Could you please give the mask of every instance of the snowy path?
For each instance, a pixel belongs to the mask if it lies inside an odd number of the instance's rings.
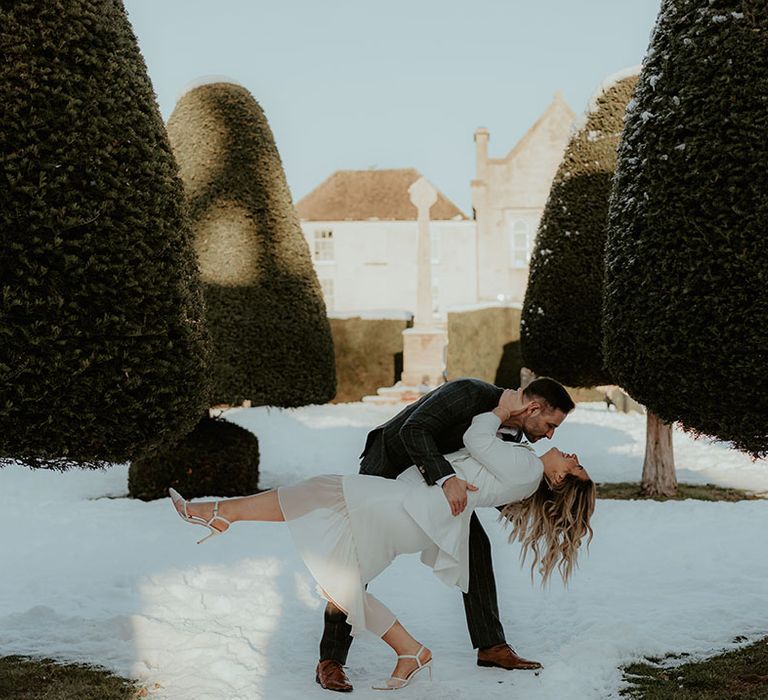
[[[174,515],[167,500],[145,504],[125,498],[127,469],[118,465],[107,472],[44,473],[13,467],[0,470],[0,653],[38,654],[99,663],[158,687],[151,697],[192,700],[331,698],[312,681],[323,610],[307,571],[293,552],[287,531],[280,524],[242,524],[225,536],[197,547],[198,529],[186,526]],[[406,693],[415,698],[550,698],[554,700],[614,697],[622,681],[617,666],[643,656],[685,651],[706,654],[732,644],[737,634],[752,637],[768,634],[768,566],[763,535],[768,529],[768,502],[717,503],[600,501],[594,518],[595,540],[568,592],[557,582],[543,593],[518,566],[516,546],[509,546],[491,511],[481,513],[493,544],[502,615],[508,638],[522,654],[545,664],[542,674],[477,669],[467,636],[459,592],[442,586],[415,556],[403,558],[374,582],[372,589],[435,654],[435,680],[419,679]],[[368,428],[384,419],[392,409],[351,404],[286,411],[255,409],[232,412],[231,419],[256,431],[261,443],[264,486],[274,486],[317,473],[357,471],[356,457]],[[642,458],[644,417],[605,412],[599,405],[582,405],[560,430],[553,444],[578,453],[598,481],[638,480]],[[675,444],[680,479],[768,491],[768,466],[722,447],[677,434]],[[376,639],[358,639],[350,653],[349,672],[358,698],[380,697],[369,684],[391,670],[390,652]]]

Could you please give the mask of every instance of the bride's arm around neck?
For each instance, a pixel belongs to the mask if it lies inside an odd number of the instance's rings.
[[[496,478],[506,483],[527,483],[541,478],[543,468],[540,460],[528,446],[504,441],[497,436],[497,431],[501,424],[500,419],[493,411],[476,415],[463,437],[465,446],[472,457]]]

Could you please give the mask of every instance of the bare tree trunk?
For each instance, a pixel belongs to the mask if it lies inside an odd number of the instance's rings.
[[[642,490],[645,495],[653,497],[672,497],[676,495],[677,489],[672,438],[672,425],[662,421],[657,415],[648,410],[647,416],[646,449],[642,477]]]

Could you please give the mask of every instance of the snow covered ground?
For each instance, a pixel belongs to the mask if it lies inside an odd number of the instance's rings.
[[[147,683],[154,698],[197,700],[331,698],[313,680],[324,607],[294,549],[282,524],[239,524],[227,535],[196,546],[204,530],[181,523],[167,499],[147,504],[127,499],[127,467],[117,466],[103,472],[73,471],[63,474],[10,467],[0,470],[0,654],[29,654],[97,663]],[[415,698],[508,698],[576,700],[616,697],[622,682],[618,666],[647,655],[683,652],[705,655],[733,645],[739,634],[751,639],[768,633],[768,561],[763,534],[768,530],[768,500],[733,503],[599,501],[594,519],[595,539],[567,591],[557,580],[544,592],[519,567],[517,545],[509,545],[491,510],[480,513],[493,544],[502,618],[510,641],[520,653],[545,664],[541,674],[478,668],[468,640],[459,591],[445,587],[413,556],[401,558],[372,584],[372,589],[435,654],[434,682],[419,677],[402,695]],[[256,432],[262,451],[262,486],[275,486],[320,473],[354,472],[366,431],[398,408],[343,404],[288,410],[256,408],[230,411],[227,418]],[[577,453],[597,481],[639,480],[643,454],[644,416],[609,412],[600,404],[581,404],[558,432],[552,444]],[[718,445],[677,433],[674,437],[679,480],[768,491],[768,465]],[[378,640],[360,638],[353,645],[347,669],[359,698],[381,697],[369,685],[392,669],[391,652]]]

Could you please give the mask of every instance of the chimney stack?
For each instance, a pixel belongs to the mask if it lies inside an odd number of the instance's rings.
[[[479,127],[475,132],[474,137],[476,148],[476,179],[481,180],[485,180],[486,176],[486,169],[488,158],[488,153],[489,131],[484,127]]]

